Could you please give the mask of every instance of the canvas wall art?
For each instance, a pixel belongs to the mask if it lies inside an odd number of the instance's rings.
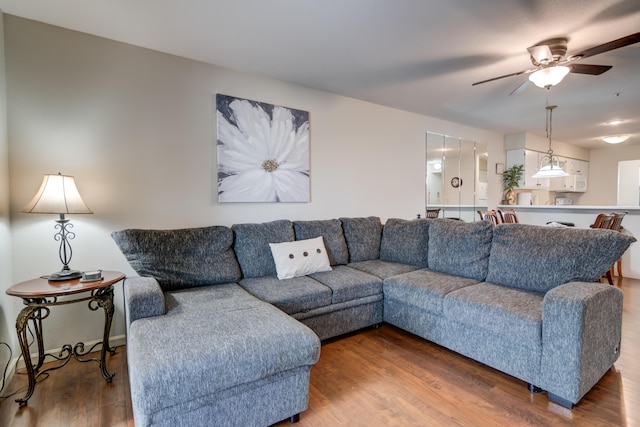
[[[309,141],[309,112],[225,95],[216,94],[217,125],[218,187],[218,198],[220,202],[310,202]]]

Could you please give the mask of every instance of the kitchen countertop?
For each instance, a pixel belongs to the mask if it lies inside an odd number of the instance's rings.
[[[556,211],[564,210],[587,211],[597,211],[599,212],[604,211],[628,211],[630,215],[640,213],[640,206],[618,206],[596,205],[519,205],[515,205],[498,205],[498,209],[530,210],[531,209],[536,210],[547,209]]]

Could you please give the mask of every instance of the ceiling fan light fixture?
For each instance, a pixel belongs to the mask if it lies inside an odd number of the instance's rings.
[[[561,82],[566,75],[570,72],[570,68],[566,66],[554,66],[550,67],[546,67],[536,71],[529,76],[529,80],[533,83],[538,87],[545,88],[556,85]]]
[[[630,135],[627,134],[623,135],[614,135],[601,138],[606,142],[610,144],[616,144],[621,143],[625,141],[630,138]]]

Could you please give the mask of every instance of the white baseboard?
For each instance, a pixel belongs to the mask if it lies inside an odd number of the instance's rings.
[[[0,394],[2,394],[12,379],[15,374],[16,370],[25,368],[24,360],[20,356],[13,358],[9,363],[7,370],[7,374],[3,390],[0,390]],[[118,347],[126,344],[126,337],[124,334],[115,336],[110,337],[109,341],[110,347]],[[95,340],[84,343],[85,349],[89,349],[92,346],[102,341],[103,340]],[[61,352],[63,348],[57,348],[55,349],[46,350],[45,353],[52,354],[57,354]],[[37,353],[32,353],[31,356],[32,363],[37,363],[38,355]],[[46,359],[45,363],[53,360],[55,359]]]
[[[14,375],[17,368],[16,369],[16,364],[18,360],[17,356],[16,358],[12,358],[8,363],[7,369],[6,372],[6,376],[4,380],[3,387],[0,391],[0,395],[4,395],[4,393],[13,378]]]

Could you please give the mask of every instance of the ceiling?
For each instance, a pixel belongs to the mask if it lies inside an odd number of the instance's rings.
[[[632,0],[304,0],[0,0],[0,9],[6,13],[238,70],[251,72],[308,87],[505,134],[525,132],[545,136],[545,103],[559,105],[554,112],[553,135],[555,139],[590,148],[606,146],[596,138],[609,134],[628,133],[634,136],[624,144],[640,144],[640,43],[584,59],[581,64],[613,65],[612,69],[599,76],[570,74],[558,85],[548,90],[530,86],[520,94],[509,94],[527,79],[527,75],[515,76],[471,87],[473,82],[532,68],[527,47],[554,37],[568,37],[568,55],[640,31],[640,1]],[[623,123],[615,127],[604,125],[612,119],[623,119]]]

